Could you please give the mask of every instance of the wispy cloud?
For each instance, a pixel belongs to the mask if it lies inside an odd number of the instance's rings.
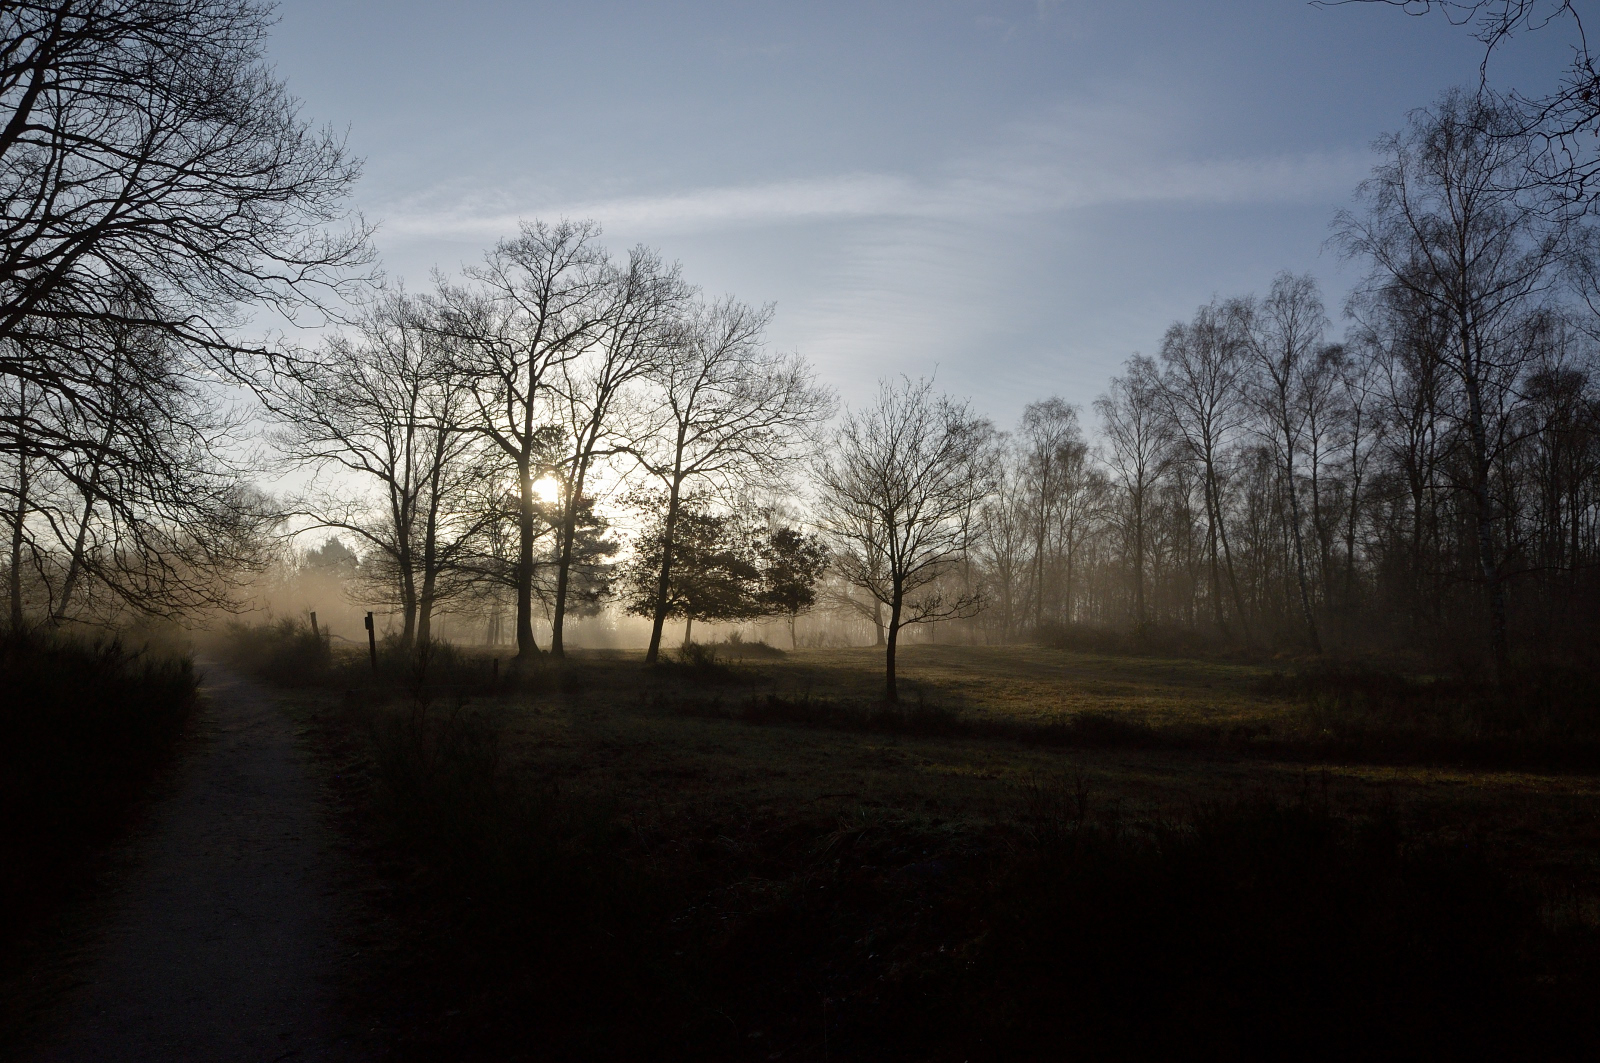
[[[803,350],[846,395],[861,394],[884,372],[928,373],[938,363],[942,385],[983,398],[996,411],[1045,387],[1086,403],[1117,360],[1151,340],[1151,331],[1233,279],[1245,255],[1225,231],[1213,230],[1201,276],[1186,279],[1165,273],[1197,237],[1136,215],[1106,227],[1095,212],[1137,206],[1175,206],[1190,230],[1204,230],[1201,214],[1213,207],[1246,207],[1238,218],[1248,227],[1252,207],[1271,207],[1273,220],[1317,214],[1345,199],[1373,162],[1364,148],[1229,155],[1174,108],[1151,108],[1126,93],[1107,106],[1078,104],[1008,126],[942,164],[901,172],[849,172],[628,194],[582,196],[531,186],[443,187],[375,210],[384,220],[384,239],[414,258],[493,243],[524,219],[565,217],[598,219],[614,240],[651,242],[694,258],[701,284],[782,305],[774,342]],[[1258,273],[1301,262],[1292,258],[1253,268]]]
[[[443,191],[392,205],[383,213],[388,234],[404,238],[488,239],[514,230],[520,218],[563,216],[596,218],[612,231],[642,234],[852,218],[967,220],[1143,203],[1221,204],[1323,201],[1344,195],[1370,164],[1365,152],[1348,151],[1260,157],[1158,161],[1082,162],[1004,158],[951,167],[948,173],[929,179],[890,174],[860,173],[703,188],[662,194],[582,199],[501,191],[492,195]]]

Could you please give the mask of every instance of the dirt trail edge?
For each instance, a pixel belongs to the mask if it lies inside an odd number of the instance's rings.
[[[336,1012],[342,928],[351,913],[340,887],[341,855],[323,803],[323,791],[291,721],[269,691],[211,661],[204,661],[204,696],[192,742],[170,792],[153,808],[147,828],[132,842],[134,864],[110,901],[102,941],[84,962],[82,981],[63,1001],[28,1060],[198,1061],[357,1060],[370,1058]]]

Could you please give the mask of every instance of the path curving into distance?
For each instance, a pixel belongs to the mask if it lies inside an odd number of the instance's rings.
[[[371,1058],[339,1017],[336,1005],[342,946],[340,929],[352,912],[340,886],[341,854],[314,768],[296,740],[296,728],[268,690],[207,660],[196,731],[170,789],[157,800],[140,835],[132,841],[133,864],[106,904],[106,922],[83,962],[79,984],[62,1000],[35,1049],[23,1057],[36,1063],[59,1061],[345,1061]]]

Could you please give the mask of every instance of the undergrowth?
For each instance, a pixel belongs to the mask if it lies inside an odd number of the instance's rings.
[[[157,772],[167,763],[197,697],[197,677],[188,656],[130,648],[114,638],[91,640],[35,633],[0,633],[0,783],[0,947],[1,953],[81,883],[87,857],[125,828],[130,812]]]
[[[1490,766],[1518,766],[1600,770],[1600,689],[1591,670],[1552,667],[1515,673],[1498,684],[1456,676],[1421,677],[1331,662],[1265,678],[1257,685],[1262,693],[1293,698],[1304,708],[1304,739],[1331,755],[1353,758],[1441,759]]]
[[[335,648],[327,631],[314,632],[309,623],[292,617],[261,623],[232,622],[215,635],[215,649],[229,664],[281,686],[341,689],[378,688],[410,692],[422,689],[477,695],[539,687],[547,678],[548,668],[540,663],[523,666],[520,673],[512,660],[467,653],[448,641],[433,640],[424,645],[404,646],[396,636],[386,636],[377,642],[375,662],[366,646]]]

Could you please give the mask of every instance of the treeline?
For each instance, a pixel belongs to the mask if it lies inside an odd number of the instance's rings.
[[[890,655],[908,626],[966,639],[1073,638],[1091,628],[1149,642],[1312,652],[1390,651],[1497,673],[1529,661],[1581,657],[1596,634],[1596,239],[1584,196],[1540,170],[1554,141],[1520,109],[1485,94],[1449,93],[1378,145],[1384,160],[1334,224],[1334,242],[1368,272],[1342,311],[1341,337],[1311,278],[1282,274],[1264,295],[1218,298],[1166,332],[1153,357],[1132,357],[1089,411],[1043,399],[1008,434],[923,380],[895,380],[835,422],[835,400],[799,355],[773,351],[765,338],[772,310],[705,295],[654,250],[608,251],[592,222],[528,223],[462,275],[419,294],[367,286],[368,232],[343,206],[358,171],[336,139],[307,125],[262,58],[270,11],[248,0],[0,5],[0,182],[0,478],[9,620],[13,628],[237,605],[291,530],[338,533],[359,556],[334,560],[360,602],[392,611],[401,646],[428,645],[440,616],[470,617],[492,641],[508,633],[522,657],[565,650],[570,619],[610,608],[644,617],[654,660],[668,623],[783,618],[876,638]],[[248,318],[332,311],[342,316],[310,349],[241,340]],[[295,498],[265,499],[243,454],[264,409],[276,463],[308,472]],[[235,410],[218,401],[217,383],[246,387],[256,406]]]
[[[1520,181],[1529,145],[1508,114],[1479,98],[1452,92],[1379,145],[1387,157],[1359,193],[1361,209],[1337,216],[1334,241],[1371,270],[1347,306],[1344,338],[1330,337],[1328,315],[1311,278],[1281,274],[1264,297],[1217,299],[1167,331],[1154,358],[1135,356],[1095,404],[1100,444],[1091,448],[1074,409],[1055,400],[1034,404],[1004,445],[995,488],[976,520],[980,572],[997,606],[976,622],[987,636],[1000,639],[1077,624],[1179,629],[1237,645],[1335,651],[1408,650],[1453,665],[1504,670],[1515,658],[1584,660],[1597,632],[1597,494],[1600,490],[1600,393],[1596,382],[1594,236],[1585,219]]]

